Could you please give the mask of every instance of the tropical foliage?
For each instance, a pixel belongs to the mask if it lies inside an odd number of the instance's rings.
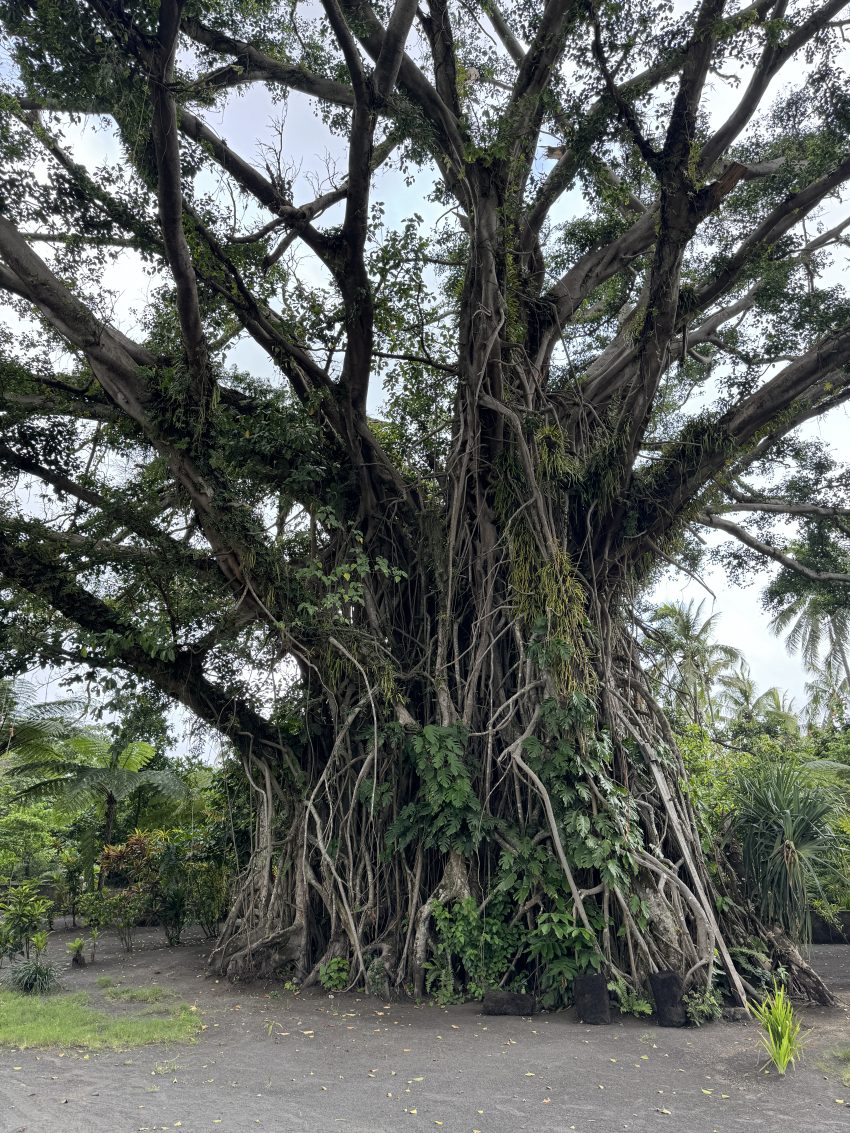
[[[836,833],[839,814],[846,806],[836,787],[800,765],[779,759],[739,775],[735,787],[737,802],[734,811],[732,829],[741,847],[744,872],[753,899],[758,902],[763,917],[770,923],[778,923],[795,938],[808,940],[810,936],[810,910],[813,899],[821,894],[819,879],[840,868],[842,862],[841,845]]]
[[[800,1033],[802,1024],[791,1003],[785,988],[774,983],[773,990],[760,1002],[750,1004],[751,1011],[762,1027],[762,1042],[770,1062],[775,1066],[779,1074],[783,1077],[789,1065],[794,1066],[801,1056],[805,1037]]]

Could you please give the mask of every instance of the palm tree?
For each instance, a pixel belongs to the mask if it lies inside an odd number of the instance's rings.
[[[804,685],[807,698],[805,709],[805,719],[810,726],[831,727],[840,726],[846,719],[850,702],[850,688],[846,679],[835,674],[830,668],[820,668],[813,673],[813,679]]]
[[[718,705],[728,723],[744,729],[754,726],[774,736],[784,734],[791,736],[799,736],[799,725],[791,699],[774,686],[759,694],[757,686],[746,663],[742,661],[735,671],[719,676],[720,692],[717,699]]]
[[[649,672],[663,699],[670,708],[683,714],[693,723],[702,725],[706,718],[713,719],[714,709],[713,694],[718,681],[742,656],[738,649],[715,641],[714,635],[718,612],[703,618],[704,601],[664,602],[651,613],[645,645],[651,658]]]
[[[152,745],[137,740],[119,748],[100,732],[76,725],[71,718],[72,702],[56,702],[38,707],[27,701],[30,689],[19,683],[3,687],[0,703],[0,737],[3,743],[0,771],[20,785],[16,798],[49,797],[62,801],[76,811],[92,805],[104,807],[103,844],[108,845],[112,841],[118,804],[140,788],[146,787],[173,798],[182,798],[187,791],[181,779],[169,769],[154,769],[149,766],[156,753]]]
[[[786,647],[792,655],[799,652],[806,668],[813,674],[826,674],[834,690],[846,698],[850,691],[850,610],[837,606],[833,596],[818,589],[795,594],[786,594],[786,603],[771,620],[770,627],[777,636],[784,634]]]

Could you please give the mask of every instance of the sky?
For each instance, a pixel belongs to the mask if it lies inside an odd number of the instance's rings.
[[[760,592],[768,576],[748,587],[730,584],[719,568],[712,568],[703,576],[713,595],[688,576],[670,570],[652,596],[660,602],[675,599],[705,601],[704,615],[718,611],[718,639],[742,649],[760,688],[775,685],[790,692],[802,707],[805,676],[798,659],[788,655],[782,643],[770,631],[760,601]],[[285,150],[300,167],[294,178],[296,203],[315,196],[308,174],[320,172],[328,161],[339,161],[343,152],[340,140],[330,136],[314,115],[308,98],[294,93],[288,99],[283,133]],[[232,95],[225,109],[204,113],[204,119],[246,158],[258,158],[256,140],[263,124],[281,115],[281,104],[273,104],[264,89],[253,87]],[[406,186],[399,171],[379,174],[374,195],[385,202],[387,227],[392,227],[415,211],[421,215],[427,227],[445,210],[426,200],[432,177],[422,172],[412,187]],[[124,263],[109,270],[104,283],[117,292],[116,319],[130,334],[133,328],[133,309],[142,306],[150,280]],[[118,156],[118,145],[99,127],[85,123],[69,134],[76,157],[89,165]],[[846,449],[849,423],[847,410],[840,410],[828,420],[810,424],[808,432],[822,436],[839,450]],[[239,343],[230,353],[230,361],[256,374],[270,374],[270,364],[264,352],[249,342]],[[712,119],[721,121],[741,92],[727,81],[713,77],[709,108]],[[370,393],[370,413],[381,414],[382,392],[378,385]],[[308,255],[304,260],[303,271],[320,279],[320,270]],[[580,206],[576,194],[564,200],[561,212]],[[327,213],[322,223],[332,222],[334,213]]]

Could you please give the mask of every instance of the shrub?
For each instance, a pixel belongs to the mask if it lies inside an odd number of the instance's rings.
[[[103,892],[93,891],[85,894],[78,903],[80,913],[84,918],[92,933],[110,926],[111,907],[106,896]]]
[[[684,997],[685,1011],[691,1024],[698,1027],[704,1023],[713,1021],[721,1017],[723,1009],[722,997],[716,988],[707,988],[703,991],[693,990]]]
[[[21,951],[20,943],[15,935],[9,930],[5,924],[0,923],[0,968],[4,960],[13,961]]]
[[[82,858],[78,850],[66,850],[60,855],[59,866],[59,876],[65,904],[72,917],[72,924],[75,928],[79,900],[83,892],[83,884],[84,880]]]
[[[101,865],[104,875],[125,886],[124,892],[132,891],[145,898],[147,913],[155,917],[162,926],[169,946],[179,944],[185,924],[191,919],[199,921],[207,936],[213,936],[224,913],[228,894],[227,873],[221,862],[195,858],[196,847],[189,833],[181,828],[169,831],[136,832],[122,844],[105,848],[101,857]]]
[[[38,893],[36,883],[31,881],[22,883],[10,890],[5,900],[0,903],[0,915],[2,915],[4,932],[8,945],[15,953],[22,952],[29,958],[31,938],[41,927],[51,906],[51,902]]]
[[[22,960],[11,967],[7,981],[10,989],[26,995],[46,995],[57,986],[57,974],[54,966],[38,957],[31,957]]]
[[[481,915],[474,899],[467,898],[445,905],[434,901],[432,912],[436,941],[433,960],[426,962],[426,992],[443,1005],[467,998],[481,999],[486,988],[498,985],[509,970],[521,938],[521,929],[510,924],[506,914],[505,898],[497,897],[490,902],[485,915]]]
[[[540,981],[542,1006],[549,1008],[557,1008],[568,1005],[571,1000],[572,984],[576,977],[601,968],[602,957],[596,948],[594,934],[575,922],[574,914],[562,902],[559,907],[539,913],[533,932],[529,936],[529,954],[541,967]]]
[[[110,878],[110,884],[127,888],[150,888],[155,881],[158,862],[152,834],[136,830],[124,843],[104,847],[101,853],[100,860],[101,876]]]
[[[47,944],[48,934],[45,930],[33,932],[28,942],[32,949],[32,955],[27,951],[26,957],[11,968],[8,979],[8,983],[12,990],[29,995],[43,995],[49,993],[57,984],[57,975],[53,965],[41,959]]]
[[[840,848],[833,826],[839,805],[835,789],[824,782],[812,779],[802,768],[786,763],[770,763],[739,776],[736,789],[738,801],[732,820],[732,832],[740,842],[746,883],[764,921],[779,923],[786,932],[797,938],[809,939],[811,931],[809,910],[813,896],[820,892],[819,874],[834,871]]]
[[[118,934],[125,952],[132,952],[136,930],[148,907],[148,902],[146,896],[134,888],[127,888],[108,898],[111,908],[110,924]]]
[[[112,892],[88,893],[80,901],[80,910],[93,931],[99,931],[107,927],[116,930],[126,952],[132,952],[136,928],[148,910],[149,904],[146,895],[134,887]]]
[[[172,946],[179,944],[189,910],[189,890],[187,882],[187,866],[183,845],[176,841],[169,841],[164,834],[158,841],[150,854],[157,870],[150,887],[152,906],[165,931],[167,945]]]
[[[801,1056],[804,1039],[800,1034],[801,1024],[795,1013],[785,988],[774,981],[773,992],[768,994],[760,1004],[750,1004],[749,1009],[763,1028],[762,1041],[769,1058],[780,1075],[784,1075],[789,1064],[793,1066]]]
[[[210,862],[193,862],[190,867],[189,878],[190,900],[190,916],[200,924],[206,936],[211,937],[216,935],[218,926],[226,911],[228,892],[227,872],[223,866]]]
[[[348,960],[342,957],[334,957],[319,967],[319,979],[323,988],[328,991],[344,990],[350,982],[350,964]]]
[[[168,947],[179,945],[189,907],[187,888],[181,885],[170,885],[161,892],[157,907],[158,916],[164,930]]]

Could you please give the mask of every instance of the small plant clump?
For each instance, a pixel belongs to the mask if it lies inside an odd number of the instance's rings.
[[[11,968],[7,981],[11,989],[25,995],[46,995],[56,987],[58,977],[53,965],[41,958],[46,948],[48,935],[47,931],[41,930],[31,934],[27,942],[29,946],[26,956]]]
[[[86,967],[86,962],[84,954],[85,941],[81,936],[66,944],[66,948],[71,957],[71,965],[77,967]]]
[[[632,988],[621,977],[609,982],[607,987],[614,995],[621,1013],[638,1017],[652,1015],[653,1009],[652,1005],[648,999]]]
[[[708,988],[702,991],[694,990],[684,996],[684,1002],[687,1018],[691,1024],[698,1027],[706,1023],[714,1021],[720,1018],[723,1010],[723,1004],[721,996],[718,990],[714,988]]]
[[[790,1065],[794,1066],[802,1054],[802,1050],[805,1039],[801,1034],[801,1022],[796,1015],[785,987],[774,980],[772,993],[768,993],[760,1004],[749,1003],[750,1010],[763,1029],[761,1038],[769,1059],[777,1069],[779,1075],[784,1076],[786,1069]]]
[[[319,967],[319,980],[323,988],[327,991],[334,991],[343,990],[350,984],[350,965],[348,960],[342,957],[334,957]]]
[[[11,969],[7,981],[9,988],[14,991],[27,995],[46,995],[56,988],[57,980],[57,974],[53,965],[34,956],[16,963]]]

